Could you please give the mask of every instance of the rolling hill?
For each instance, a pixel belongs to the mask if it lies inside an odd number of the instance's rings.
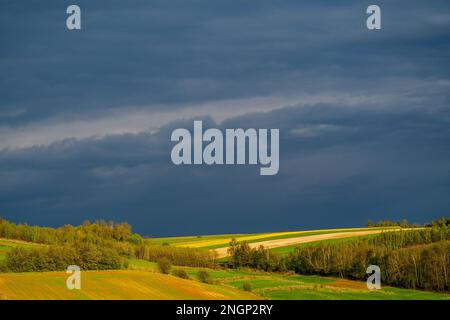
[[[217,269],[204,269],[210,276],[213,284],[199,283],[197,274],[200,269],[187,267],[183,268],[189,276],[190,280],[182,279],[158,273],[156,263],[139,260],[131,260],[130,269],[117,271],[88,271],[82,273],[82,285],[81,290],[67,290],[65,282],[68,274],[61,272],[55,272],[8,274],[0,274],[0,299],[65,300],[116,300],[121,299],[145,300],[149,299],[170,300],[188,299],[199,300],[211,300],[284,299],[302,300],[319,299],[346,300],[350,299],[381,300],[421,300],[428,299],[446,300],[450,299],[450,295],[440,293],[385,287],[376,291],[369,291],[364,282],[327,277],[261,272],[248,269],[237,270]],[[247,292],[242,289],[245,283],[250,285],[252,292]]]
[[[185,270],[189,279],[183,279],[170,275],[160,274],[156,263],[134,258],[127,258],[135,254],[126,255],[129,269],[115,270],[82,271],[81,290],[69,290],[66,286],[67,275],[64,271],[46,272],[0,273],[0,299],[35,299],[68,300],[77,299],[86,300],[151,299],[166,300],[192,299],[199,300],[206,299],[235,300],[258,299],[378,299],[390,300],[395,299],[450,299],[450,295],[446,293],[405,289],[383,286],[381,290],[372,291],[368,290],[365,282],[317,275],[308,276],[289,272],[265,272],[247,268],[231,269],[225,264],[215,264],[209,268],[188,267],[184,264],[172,268]],[[189,254],[196,250],[205,253],[201,250],[215,250],[221,258],[226,256],[229,242],[234,238],[240,241],[247,241],[252,248],[262,245],[266,248],[279,253],[289,252],[299,245],[310,246],[325,242],[351,241],[361,237],[371,237],[383,232],[389,232],[388,236],[405,229],[392,228],[362,228],[330,229],[251,234],[232,234],[144,239],[153,245],[149,249],[155,247],[180,250]],[[0,263],[8,251],[15,247],[31,248],[48,247],[53,245],[39,244],[18,240],[0,239]],[[202,282],[198,274],[199,270],[207,271],[209,279],[206,283]],[[88,224],[85,228],[99,228]],[[108,231],[108,225],[99,230]],[[166,254],[174,253],[169,250]]]
[[[218,258],[225,258],[228,254],[228,245],[233,238],[239,241],[245,241],[249,243],[250,247],[256,248],[261,245],[268,249],[283,248],[288,247],[292,249],[301,244],[329,240],[333,240],[366,236],[387,232],[399,231],[404,229],[388,227],[390,228],[357,228],[335,229],[329,229],[302,231],[283,232],[275,233],[266,233],[245,235],[241,234],[223,235],[216,235],[189,237],[180,237],[158,238],[152,239],[153,243],[169,244],[174,246],[207,249],[214,250],[217,254]]]
[[[68,275],[64,272],[56,272],[5,274],[0,274],[0,299],[41,300],[104,300],[135,300],[148,299],[157,300],[200,299],[216,300],[237,299],[241,300],[252,299],[260,299],[257,295],[233,288],[225,286],[204,284],[196,281],[182,279],[154,272],[134,270],[119,270],[117,271],[87,271],[82,273],[82,285],[81,290],[69,290],[66,286],[66,280]]]

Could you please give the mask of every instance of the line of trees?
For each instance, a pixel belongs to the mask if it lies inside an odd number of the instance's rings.
[[[66,225],[59,228],[55,228],[35,226],[30,226],[26,224],[16,224],[0,218],[0,238],[14,239],[43,244],[54,245],[62,245],[77,242],[83,242],[106,246],[114,242],[128,242],[134,244],[142,243],[142,237],[132,232],[131,226],[127,223],[116,223],[102,220],[92,223],[87,220],[83,222],[83,224],[79,226]]]
[[[232,268],[249,267],[266,271],[279,271],[281,272],[286,271],[285,260],[282,256],[264,248],[262,245],[257,248],[251,248],[247,242],[239,242],[234,239],[233,238],[228,249],[229,257],[228,265]]]
[[[162,245],[142,244],[135,247],[135,258],[156,262],[162,259],[168,259],[172,264],[181,266],[202,267],[206,267],[211,268],[216,267],[217,254],[212,251],[194,248],[180,247],[173,247],[169,245]]]
[[[373,220],[368,220],[367,224],[365,225],[368,227],[401,227],[405,228],[420,227],[420,225],[415,223],[414,224],[410,224],[406,219],[404,219],[400,221],[382,220],[375,222],[371,221]]]
[[[71,246],[67,245],[61,246],[49,246],[31,249],[19,247],[14,248],[7,252],[5,262],[0,266],[0,270],[4,272],[37,272],[66,270],[69,265],[77,265],[83,270],[97,270],[120,269],[126,268],[128,265],[127,259],[119,255],[116,250],[86,243],[82,243],[76,246]]]
[[[47,227],[31,226],[24,224],[15,224],[0,218],[0,238],[19,240],[48,245],[45,247],[12,249],[7,253],[5,261],[0,266],[0,271],[19,272],[65,270],[68,265],[76,264],[85,270],[118,269],[122,268],[126,265],[125,260],[129,258],[136,258],[156,262],[162,259],[167,259],[174,265],[198,267],[216,267],[216,253],[207,250],[175,247],[164,245],[157,245],[133,232],[131,226],[127,223],[119,223],[100,221],[93,223],[86,221],[80,226],[67,225],[56,229]]]
[[[382,220],[375,222],[371,221],[373,220],[368,220],[367,224],[365,225],[368,227],[399,227],[410,228],[421,227],[421,225],[416,223],[409,223],[407,219],[405,219],[398,221],[393,221],[386,219],[388,220]],[[448,225],[446,226],[450,225],[450,218],[443,217],[438,219],[437,219],[423,225],[423,226],[428,227],[434,227],[432,226],[438,227]]]
[[[450,239],[450,225],[433,225],[435,226],[421,229],[408,230],[404,230],[400,232],[384,232],[374,237],[368,238],[366,240],[369,244],[388,249],[398,249],[416,245],[429,244]]]

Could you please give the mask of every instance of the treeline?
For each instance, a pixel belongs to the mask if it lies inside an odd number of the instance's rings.
[[[440,291],[450,291],[450,226],[443,226],[417,230],[394,232],[388,232],[368,238],[352,241],[334,243],[325,243],[308,246],[300,246],[286,256],[281,256],[261,247],[257,249],[252,249],[245,243],[230,242],[230,266],[236,268],[245,266],[268,271],[284,271],[289,270],[301,274],[332,276],[337,276],[350,279],[365,280],[367,276],[366,270],[369,265],[378,265],[381,270],[382,283],[399,287]]]
[[[278,271],[282,272],[286,271],[285,260],[282,256],[264,248],[262,245],[257,248],[251,248],[247,242],[239,242],[234,239],[233,238],[228,249],[229,258],[228,265],[232,268],[249,267],[266,271]]]
[[[127,223],[117,223],[100,220],[93,223],[86,220],[79,226],[66,225],[59,228],[42,227],[23,224],[16,224],[0,218],[0,238],[18,240],[47,245],[51,248],[33,248],[12,250],[7,253],[5,260],[0,267],[0,271],[5,270],[13,272],[65,270],[68,265],[83,265],[85,270],[99,270],[113,267],[123,266],[122,259],[134,257],[135,245],[145,242],[141,236],[132,232],[131,226]],[[25,260],[24,256],[31,261],[23,266],[19,264]],[[55,252],[60,253],[59,258]]]
[[[123,258],[113,249],[101,247],[91,244],[84,243],[76,246],[49,246],[31,249],[18,247],[14,248],[7,252],[4,264],[0,265],[0,271],[5,272],[38,272],[66,270],[69,265],[78,265],[82,270],[96,270],[119,269],[128,267],[127,259]]]
[[[98,245],[107,246],[115,242],[128,242],[134,244],[142,243],[142,237],[132,232],[131,226],[127,223],[116,223],[102,220],[92,223],[87,220],[80,226],[65,225],[59,228],[55,228],[35,226],[30,226],[26,224],[16,224],[0,218],[0,238],[14,239],[43,244],[54,245],[60,245],[84,242]]]
[[[35,271],[45,271],[66,270],[68,265],[77,265],[86,270],[119,269],[125,266],[125,260],[129,258],[136,258],[156,262],[163,258],[168,259],[173,265],[200,267],[215,267],[216,263],[215,253],[205,250],[190,248],[181,248],[163,245],[157,245],[133,232],[131,226],[127,223],[118,223],[102,221],[97,221],[93,223],[86,221],[80,226],[74,226],[68,225],[58,228],[31,226],[24,224],[15,224],[0,218],[0,238],[19,240],[47,245],[45,248],[14,249],[7,252],[5,261],[0,265],[0,271],[20,272]]]
[[[429,244],[445,240],[450,240],[450,225],[433,225],[435,226],[420,229],[404,230],[400,232],[384,232],[373,237],[370,237],[362,241],[367,241],[369,244],[377,246],[381,248],[390,249],[398,249],[418,245]]]
[[[136,246],[135,255],[136,258],[155,262],[165,259],[169,260],[171,264],[182,266],[199,267],[205,267],[212,268],[216,266],[216,253],[211,251],[193,248],[181,247],[173,247],[169,245],[159,245],[144,244]]]
[[[424,225],[427,227],[439,227],[450,226],[450,218],[442,217],[439,219],[434,220],[430,223]]]
[[[365,225],[368,227],[398,227],[407,228],[428,227],[437,227],[446,226],[450,225],[450,218],[443,217],[438,219],[432,221],[432,222],[422,225],[415,223],[409,223],[407,219],[405,219],[398,221],[385,220],[381,220],[377,222],[373,222],[372,220],[368,220],[367,224]]]
[[[405,219],[404,219],[400,221],[382,220],[375,222],[368,220],[367,224],[365,225],[368,227],[395,227],[410,228],[419,227],[422,225],[415,223],[411,224]]]

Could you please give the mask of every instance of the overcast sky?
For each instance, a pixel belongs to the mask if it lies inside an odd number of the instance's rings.
[[[274,1],[184,0],[34,1],[0,0],[0,216],[18,222],[54,226],[98,219],[130,222],[136,231],[144,235],[169,235],[275,231],[364,225],[369,220],[406,218],[412,222],[424,222],[450,213],[450,1],[308,1],[286,0]],[[259,176],[259,166],[174,166],[170,158],[172,129],[182,127],[192,129],[194,119],[203,120],[206,127],[229,128],[280,128],[280,170],[277,176]],[[68,31],[66,27],[66,7],[75,3],[82,9],[82,31]],[[372,32],[366,28],[366,7],[375,2],[382,11],[382,30]]]

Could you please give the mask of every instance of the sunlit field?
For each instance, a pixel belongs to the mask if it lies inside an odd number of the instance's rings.
[[[297,231],[253,234],[233,234],[198,236],[177,237],[155,238],[151,238],[151,241],[157,244],[168,244],[176,246],[198,248],[213,249],[227,247],[231,240],[235,239],[239,241],[246,241],[250,243],[280,239],[286,239],[306,236],[336,233],[342,233],[362,231],[381,230],[385,230],[396,229],[394,228],[344,228],[340,229],[323,229],[317,230]]]

